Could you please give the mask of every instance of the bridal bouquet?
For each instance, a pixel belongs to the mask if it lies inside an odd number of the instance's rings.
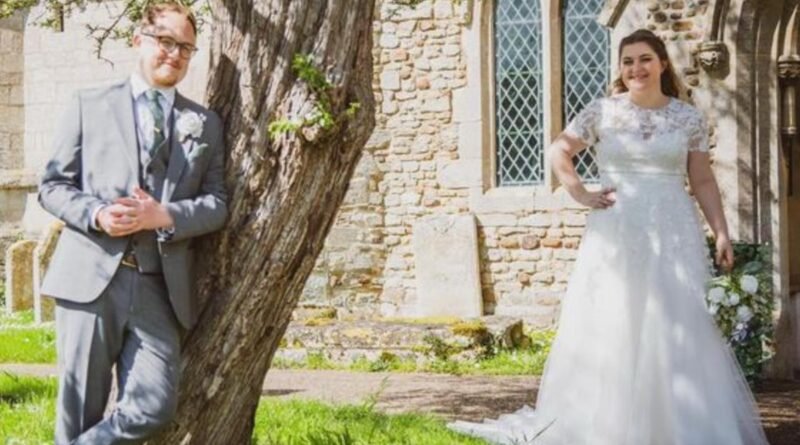
[[[706,297],[707,306],[723,335],[731,346],[748,381],[753,384],[760,376],[763,366],[773,355],[773,317],[774,301],[771,285],[770,250],[768,245],[759,245],[736,243],[734,247],[735,265],[730,273],[725,273],[717,269],[715,277],[710,281]]]

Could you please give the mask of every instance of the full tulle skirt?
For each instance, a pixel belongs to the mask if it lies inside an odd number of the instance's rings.
[[[703,301],[709,276],[710,261],[694,203],[684,190],[682,177],[668,176],[640,181],[634,178],[603,178],[617,187],[617,203],[609,209],[592,211],[587,218],[587,227],[562,305],[557,334],[544,370],[535,410],[529,407],[482,423],[459,421],[449,424],[452,429],[500,444],[571,445],[756,445],[767,444],[753,398],[732,353],[724,341]]]

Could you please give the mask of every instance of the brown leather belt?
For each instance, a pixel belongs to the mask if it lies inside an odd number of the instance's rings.
[[[127,252],[123,257],[121,261],[121,265],[128,267],[135,268],[133,269],[138,269],[138,263],[135,256],[132,252]]]

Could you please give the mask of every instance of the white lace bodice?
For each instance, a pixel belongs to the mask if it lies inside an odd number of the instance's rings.
[[[596,99],[577,115],[564,131],[594,147],[595,156],[600,172],[623,172],[686,175],[687,151],[708,151],[708,135],[706,122],[701,112],[688,103],[672,98],[666,106],[656,109],[648,109],[637,106],[629,98],[627,92],[610,97]]]

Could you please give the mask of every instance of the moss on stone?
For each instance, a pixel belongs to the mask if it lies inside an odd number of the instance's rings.
[[[350,329],[345,329],[341,331],[341,335],[346,337],[355,338],[368,338],[374,333],[371,330],[363,328],[348,328]]]
[[[380,321],[387,322],[420,325],[452,325],[462,323],[465,321],[461,318],[449,316],[439,316],[435,317],[422,317],[418,318],[402,317],[389,317],[380,319]]]
[[[326,326],[334,323],[336,321],[333,319],[327,318],[313,317],[315,318],[311,318],[304,321],[304,325],[309,326]]]
[[[482,338],[490,334],[487,327],[481,320],[472,320],[470,321],[464,321],[451,325],[450,329],[453,334],[464,336],[475,339]]]
[[[395,354],[391,352],[387,351],[382,351],[380,355],[378,360],[384,362],[388,362],[386,363],[397,361],[399,357]]]

